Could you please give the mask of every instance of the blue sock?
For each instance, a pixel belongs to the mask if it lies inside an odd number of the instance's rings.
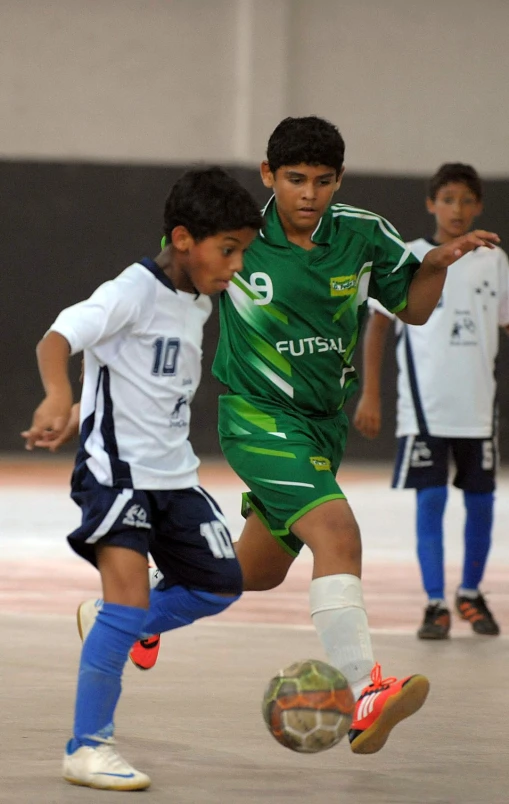
[[[150,594],[150,608],[143,629],[145,636],[161,633],[188,625],[200,618],[214,615],[224,610],[239,598],[241,594],[224,597],[204,591],[190,589],[177,585],[166,589],[153,589]]]
[[[467,513],[464,533],[465,545],[465,552],[462,583],[461,588],[469,590],[477,590],[483,576],[491,544],[491,535],[493,523],[494,503],[494,493],[474,493],[464,491],[464,501]]]
[[[436,486],[417,490],[417,551],[424,588],[429,599],[443,600],[445,592],[444,568],[443,529],[443,519],[447,498],[447,486]]]
[[[81,745],[93,745],[113,735],[114,729],[113,716],[121,691],[121,676],[131,648],[140,635],[147,616],[145,609],[109,603],[104,603],[83,645],[78,676],[78,683],[75,710],[74,735],[68,746],[68,752],[72,753]]]

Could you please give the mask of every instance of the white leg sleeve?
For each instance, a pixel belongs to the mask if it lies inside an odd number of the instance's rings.
[[[310,587],[310,604],[311,616],[319,638],[330,663],[343,673],[352,687],[355,697],[358,698],[363,687],[370,683],[370,673],[374,664],[374,660],[360,578],[349,574],[338,574],[318,578],[313,580]]]

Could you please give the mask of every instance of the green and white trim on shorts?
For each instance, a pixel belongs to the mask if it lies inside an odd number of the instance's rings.
[[[336,480],[336,474],[343,455],[348,427],[346,415],[341,411],[329,417],[307,417],[295,410],[282,408],[255,397],[226,394],[219,398],[219,430],[222,450],[230,465],[250,489],[243,496],[243,514],[253,511],[287,552],[296,557],[303,544],[291,531],[292,525],[305,514],[323,503],[335,499],[346,499]]]

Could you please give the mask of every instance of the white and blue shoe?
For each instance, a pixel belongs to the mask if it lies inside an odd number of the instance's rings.
[[[72,784],[99,789],[119,791],[132,791],[145,789],[150,786],[151,780],[147,775],[138,771],[125,761],[115,749],[115,742],[111,739],[94,746],[81,746],[71,753],[69,752],[72,741],[67,744],[63,762],[63,776],[65,780]]]
[[[84,642],[95,621],[98,613],[101,609],[104,601],[100,598],[98,599],[92,598],[94,599],[89,599],[80,604],[77,611],[77,625],[80,638]]]

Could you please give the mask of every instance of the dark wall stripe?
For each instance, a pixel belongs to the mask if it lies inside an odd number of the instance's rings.
[[[19,432],[29,424],[33,410],[43,395],[36,367],[35,346],[61,309],[87,296],[101,283],[143,256],[153,257],[158,253],[162,227],[162,212],[165,199],[175,179],[184,171],[186,166],[70,164],[12,161],[0,161],[0,285],[3,335],[0,339],[0,366],[2,382],[0,397],[0,451],[23,449]],[[350,175],[347,171],[338,200],[375,211],[391,220],[406,240],[433,234],[433,223],[424,208],[425,179],[369,175]],[[223,389],[209,374],[218,332],[218,318],[214,313],[205,330],[203,383],[193,403],[193,445],[202,456],[220,453],[216,432],[217,396]],[[368,443],[351,428],[346,457],[374,460],[395,455],[395,362],[390,339],[384,369],[384,424],[380,439]],[[509,251],[509,216],[506,211],[509,194],[509,180],[485,182],[485,211],[478,224],[499,232]],[[502,383],[499,394],[501,455],[509,454],[509,383]],[[262,203],[268,198],[256,168],[230,169]],[[500,377],[509,374],[509,343],[504,337],[499,362]],[[72,368],[76,391],[79,395],[79,359],[74,358]],[[361,369],[362,350],[358,344],[354,362]],[[346,408],[351,414],[356,402],[354,397]]]

